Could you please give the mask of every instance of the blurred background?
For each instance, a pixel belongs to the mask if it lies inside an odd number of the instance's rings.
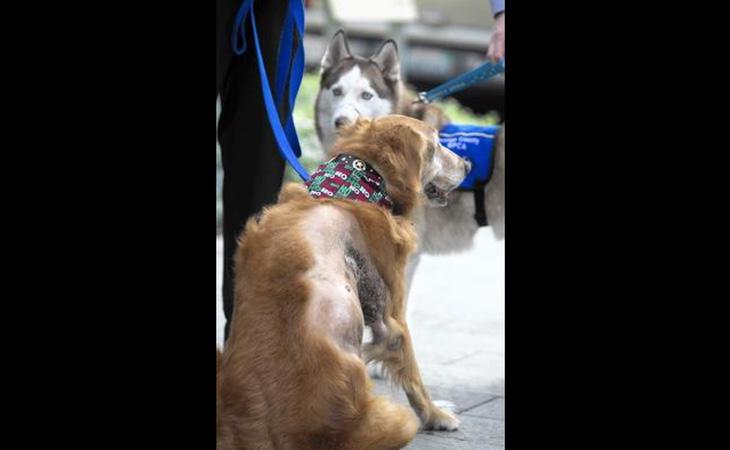
[[[294,118],[303,153],[301,163],[310,171],[324,159],[314,128],[314,105],[319,83],[318,73],[320,61],[332,36],[340,27],[346,31],[351,51],[362,56],[370,56],[384,39],[394,39],[398,43],[402,72],[406,84],[416,92],[430,89],[483,63],[494,23],[488,0],[305,0],[305,35],[304,39],[306,71],[295,105]],[[455,123],[482,124],[494,124],[500,122],[504,112],[504,78],[499,76],[485,82],[475,85],[439,103]],[[222,209],[222,170],[220,166],[220,148],[217,153],[217,232],[221,231]],[[285,178],[290,181],[299,181],[298,176],[288,166]],[[220,114],[219,103],[216,115]]]

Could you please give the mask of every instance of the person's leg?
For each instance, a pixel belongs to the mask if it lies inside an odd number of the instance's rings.
[[[224,176],[223,185],[223,230],[224,248],[223,305],[226,318],[225,337],[228,338],[234,303],[233,291],[234,275],[233,258],[237,244],[237,239],[248,217],[258,212],[264,205],[275,202],[283,177],[285,163],[278,152],[264,107],[251,27],[247,25],[247,37],[248,49],[242,56],[232,56],[227,75],[223,79],[220,94],[222,108],[218,128]],[[254,7],[262,52],[265,61],[270,84],[274,85],[279,38],[288,2],[284,0],[255,1]],[[230,38],[226,42],[224,38],[221,45],[230,45]],[[230,37],[232,21],[227,32]]]

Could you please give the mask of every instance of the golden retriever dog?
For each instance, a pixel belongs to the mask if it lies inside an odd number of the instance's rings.
[[[435,406],[422,382],[405,316],[405,267],[417,241],[412,220],[413,213],[428,192],[445,193],[457,187],[471,168],[468,163],[440,145],[437,131],[419,120],[401,116],[387,116],[372,120],[361,120],[343,130],[335,146],[340,156],[354,158],[353,167],[371,168],[383,180],[389,205],[312,194],[311,186],[293,183],[283,186],[277,204],[266,208],[258,217],[249,219],[242,234],[236,256],[235,305],[229,338],[217,361],[217,450],[250,449],[400,449],[413,439],[420,422],[425,429],[457,429],[459,420],[452,414]],[[405,390],[413,411],[386,398],[373,396],[365,363],[372,360],[382,362],[387,374]],[[371,327],[373,341],[363,343],[364,327]]]

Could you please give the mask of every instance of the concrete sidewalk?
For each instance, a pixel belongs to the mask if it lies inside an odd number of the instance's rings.
[[[504,449],[504,242],[496,242],[488,228],[482,228],[477,235],[474,249],[465,253],[443,256],[424,256],[415,278],[409,302],[409,324],[422,376],[434,400],[447,400],[454,403],[461,422],[460,429],[454,432],[419,432],[415,439],[407,448],[420,450],[443,449]],[[218,267],[217,287],[218,329],[218,344],[222,346],[224,319],[220,299],[222,244],[220,238],[217,243]],[[392,389],[383,380],[376,380],[376,393],[390,395],[396,402],[408,404],[401,389]]]

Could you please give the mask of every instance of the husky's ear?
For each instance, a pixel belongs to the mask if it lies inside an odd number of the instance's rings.
[[[329,44],[321,61],[320,75],[326,70],[334,66],[342,60],[352,56],[349,49],[346,36],[343,30],[339,29],[335,34]]]
[[[370,58],[370,60],[376,63],[381,70],[386,79],[396,82],[400,80],[400,66],[398,52],[396,43],[392,40],[386,40],[380,47]]]

